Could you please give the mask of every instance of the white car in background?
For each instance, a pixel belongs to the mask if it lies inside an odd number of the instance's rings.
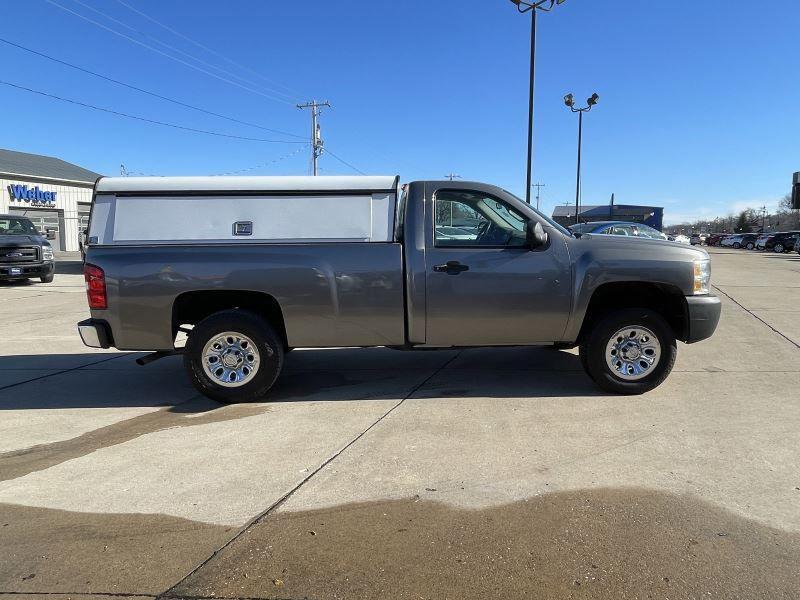
[[[670,241],[673,241],[689,245],[691,244],[691,241],[689,237],[685,235],[680,234],[672,236],[669,236]]]
[[[758,250],[765,250],[765,246],[766,242],[772,234],[766,233],[762,233],[757,237],[755,244],[755,248]]]
[[[726,247],[734,247],[738,248],[741,247],[743,236],[742,234],[737,234],[733,235],[730,235],[722,239],[719,246]]]

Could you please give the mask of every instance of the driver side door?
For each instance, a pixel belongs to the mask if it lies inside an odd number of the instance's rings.
[[[508,345],[558,341],[563,334],[571,306],[571,271],[565,244],[560,235],[551,233],[545,246],[532,250],[526,239],[525,227],[534,217],[512,200],[461,186],[454,189],[437,189],[429,200],[426,218],[426,344],[434,346]]]

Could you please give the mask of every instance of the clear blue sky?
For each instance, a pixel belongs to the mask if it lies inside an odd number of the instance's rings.
[[[305,136],[309,128],[309,115],[294,108],[293,102],[328,98],[335,107],[323,115],[323,137],[332,151],[368,174],[400,174],[403,179],[439,178],[448,173],[498,184],[524,196],[529,22],[508,0],[308,0],[304,2],[241,0],[123,0],[135,8],[279,84],[289,102],[276,101],[199,72],[90,23],[43,0],[0,0],[4,25],[0,37],[118,79],[229,116]],[[618,202],[664,205],[666,222],[775,202],[789,190],[792,171],[800,170],[800,128],[797,29],[800,5],[796,0],[753,2],[730,0],[672,3],[649,0],[569,0],[539,21],[534,180],[543,182],[543,209],[573,200],[577,119],[562,105],[562,96],[571,90],[581,100],[597,90],[602,102],[585,120],[583,203],[605,203],[614,191]],[[247,174],[294,174],[308,172],[307,152],[294,145],[232,140],[164,128],[64,104],[0,85],[1,147],[57,156],[104,174],[117,174],[121,162],[131,171],[152,174],[214,174],[250,168],[296,152],[293,156]],[[153,119],[250,137],[275,138],[274,134],[192,111],[113,85],[0,43],[3,81]],[[67,8],[186,61],[192,60],[153,41],[153,37],[226,71],[254,82],[267,95],[275,86],[164,29],[113,0],[53,0]],[[321,162],[325,174],[352,173],[345,165],[325,156]],[[86,5],[104,12],[146,36],[93,12]]]

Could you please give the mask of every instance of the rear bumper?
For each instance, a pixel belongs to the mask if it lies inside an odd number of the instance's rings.
[[[49,261],[45,262],[32,264],[28,263],[16,264],[18,265],[3,263],[0,267],[0,280],[7,280],[22,279],[45,276],[52,274],[55,270],[54,262]]]
[[[702,296],[690,296],[686,297],[688,308],[688,336],[685,342],[689,344],[697,342],[711,337],[717,328],[721,313],[721,302],[718,297],[711,295],[706,295]]]
[[[89,347],[96,348],[102,348],[106,349],[112,347],[113,342],[107,322],[95,319],[88,319],[78,323],[77,326],[79,334],[84,344]]]

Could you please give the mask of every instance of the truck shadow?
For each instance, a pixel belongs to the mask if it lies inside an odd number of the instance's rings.
[[[58,260],[56,263],[56,274],[83,274],[83,262],[80,260]]]
[[[265,402],[326,402],[400,399],[408,397],[432,399],[443,398],[534,398],[596,396],[601,394],[583,372],[577,355],[543,348],[492,348],[427,352],[400,352],[383,348],[351,349],[296,350],[287,355],[284,370]],[[198,396],[184,370],[181,356],[169,357],[142,367],[135,364],[135,359],[144,353],[109,352],[88,354],[17,355],[0,357],[0,410],[78,408],[177,407]],[[201,411],[213,410],[222,405],[210,401]]]

